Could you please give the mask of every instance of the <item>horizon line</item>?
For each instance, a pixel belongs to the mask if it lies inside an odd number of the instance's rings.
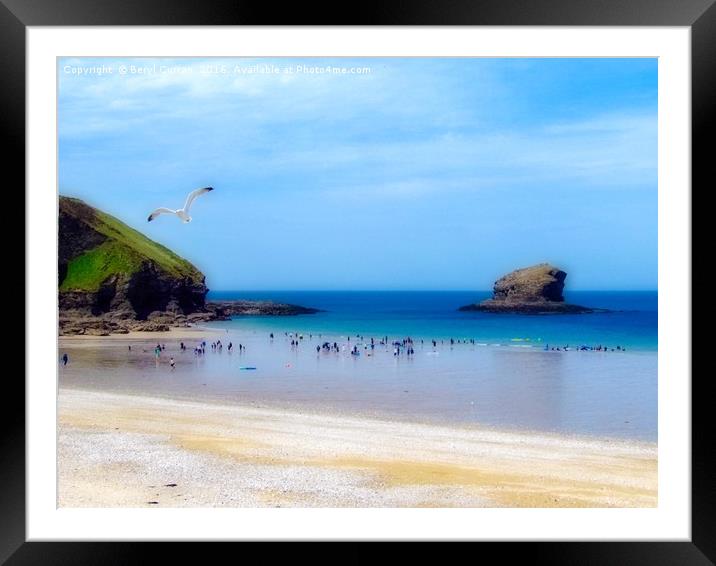
[[[484,292],[493,292],[493,289],[436,289],[432,288],[426,289],[379,289],[375,288],[367,289],[322,289],[318,288],[312,289],[303,288],[297,289],[291,289],[287,288],[279,289],[233,289],[209,289],[209,292],[240,292],[244,293],[257,292],[475,292],[479,293]],[[612,289],[575,289],[568,291],[564,293],[575,292],[658,292],[658,289],[624,289],[614,288]]]

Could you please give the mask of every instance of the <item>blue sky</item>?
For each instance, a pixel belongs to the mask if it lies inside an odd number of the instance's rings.
[[[212,289],[489,289],[496,278],[513,269],[548,260],[567,271],[569,289],[657,289],[657,59],[85,59],[59,59],[59,193],[80,198],[112,214],[195,263]],[[149,225],[145,218],[156,206],[181,207],[189,190],[209,184],[217,190],[195,201],[190,225],[164,215]],[[112,69],[112,73],[77,75],[99,64]],[[309,71],[314,67],[348,69],[345,73]]]

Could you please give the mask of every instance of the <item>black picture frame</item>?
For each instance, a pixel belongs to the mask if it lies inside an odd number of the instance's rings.
[[[162,0],[0,0],[0,122],[6,143],[4,177],[9,186],[25,186],[25,35],[27,26],[184,25],[434,25],[685,26],[691,28],[692,70],[692,186],[701,185],[705,192],[714,160],[707,140],[713,123],[716,86],[716,7],[713,0],[453,0],[443,3],[426,0],[365,2],[353,6],[288,4],[276,6],[270,2]],[[711,422],[710,372],[693,373],[690,377],[692,386],[692,536],[689,542],[559,542],[499,543],[500,563],[529,556],[530,561],[575,564],[671,564],[690,565],[713,564],[716,560],[716,471],[713,459],[716,443]],[[25,542],[25,428],[24,385],[13,372],[6,374],[4,404],[0,420],[0,561],[9,564],[144,563],[157,551],[167,560],[178,550],[183,560],[210,559],[205,546],[109,542]]]

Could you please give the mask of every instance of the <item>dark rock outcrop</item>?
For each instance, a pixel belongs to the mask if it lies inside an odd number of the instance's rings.
[[[215,320],[226,320],[234,316],[255,316],[259,315],[270,316],[291,316],[303,314],[313,314],[321,311],[317,309],[290,304],[278,303],[267,301],[234,300],[230,301],[210,301],[206,303],[207,310],[213,311]]]
[[[596,309],[565,303],[563,295],[564,284],[567,273],[545,262],[531,267],[516,270],[502,277],[495,282],[493,290],[493,297],[478,304],[473,304],[460,307],[460,311],[477,311],[497,313],[541,314],[566,314],[589,313],[600,309]]]
[[[80,310],[60,311],[60,335],[105,335],[126,333],[130,331],[167,331],[174,327],[186,327],[209,321],[228,320],[235,316],[293,316],[321,312],[320,310],[296,305],[263,301],[238,300],[236,301],[225,301],[207,302],[203,311],[197,311],[186,315],[179,312],[164,311],[158,310],[151,312],[143,319],[136,318],[134,311],[111,311],[96,315]]]

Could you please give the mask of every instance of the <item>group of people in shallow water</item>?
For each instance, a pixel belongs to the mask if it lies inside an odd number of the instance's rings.
[[[388,336],[384,336],[377,341],[372,337],[367,341],[363,335],[356,334],[354,342],[351,347],[351,336],[346,336],[347,345],[340,346],[337,342],[325,341],[314,348],[319,356],[323,352],[340,352],[348,349],[351,355],[360,355],[360,346],[365,350],[374,350],[376,345],[392,347],[393,356],[399,356],[404,353],[408,356],[416,355],[414,347],[416,341],[409,337],[389,342]],[[569,351],[626,352],[626,348],[619,345],[612,347],[600,344],[595,346],[583,345],[573,348],[569,344],[562,346],[551,346],[547,343],[542,350],[549,351]],[[429,342],[434,350],[440,345],[449,343],[452,348],[455,344],[462,344],[486,346],[489,344],[476,342],[475,338],[463,339],[450,338],[437,340],[432,338]],[[304,334],[284,332],[285,336],[291,339],[290,344],[292,349],[297,349],[304,338]],[[419,339],[420,346],[424,346],[425,340]],[[270,341],[274,340],[274,334],[270,332]],[[313,334],[309,334],[309,338],[313,339]],[[322,333],[316,336],[322,339]]]
[[[355,334],[352,346],[351,343],[352,338],[349,334],[346,338],[347,344],[341,346],[336,342],[325,341],[315,346],[316,354],[334,352],[338,353],[348,350],[353,357],[361,355],[360,347],[361,345],[366,354],[370,356],[377,346],[392,347],[393,355],[397,357],[403,354],[410,356],[416,355],[414,347],[415,342],[412,337],[408,337],[390,342],[388,336],[384,336],[377,340],[372,337],[367,341],[363,335]],[[292,349],[297,349],[299,345],[304,338],[303,334],[285,332],[284,335],[290,338],[290,344]],[[437,348],[438,340],[431,340],[433,348]],[[270,333],[269,337],[272,342],[274,338],[274,334]],[[451,338],[450,343],[453,345],[457,342]],[[424,339],[420,339],[421,346],[424,345]],[[309,339],[313,339],[313,334],[309,334]],[[322,334],[318,334],[318,338],[322,338]],[[444,345],[444,339],[439,342]],[[474,345],[474,340],[468,341]],[[467,339],[463,342],[468,343]],[[457,343],[462,342],[458,339]]]
[[[203,340],[199,345],[194,348],[194,352],[195,356],[205,355],[207,342]],[[221,353],[223,350],[224,346],[220,339],[210,344],[210,348],[212,352]],[[230,341],[227,346],[227,350],[230,354],[234,349],[234,344]],[[247,349],[239,342],[238,347],[239,353],[242,353]],[[184,343],[180,342],[180,351],[186,351],[186,347]]]
[[[623,352],[626,351],[626,348],[619,345],[610,348],[604,345],[595,346],[581,345],[581,346],[574,348],[574,350],[579,351],[593,351],[606,352],[610,351],[612,352],[619,351]],[[568,351],[573,350],[569,345],[567,345],[560,347],[549,346],[549,344],[545,344],[544,351]]]
[[[207,342],[203,341],[193,348],[194,356],[203,356],[206,352]],[[220,339],[210,344],[211,351],[219,353],[223,351],[224,346]],[[161,354],[166,348],[166,344],[157,344],[154,350],[155,357],[158,361],[161,355]],[[186,344],[182,341],[179,344],[179,348],[180,352],[186,352],[188,349]],[[227,350],[230,354],[234,350],[234,346],[232,342],[229,342],[227,346]],[[238,346],[239,353],[245,352],[246,348],[241,342]],[[175,362],[173,357],[171,357],[170,362],[171,367],[175,368]],[[127,350],[131,351],[131,345],[129,345]]]
[[[351,356],[361,356],[360,346],[366,351],[366,355],[370,356],[377,346],[392,347],[393,356],[398,357],[404,354],[409,357],[415,355],[415,342],[412,337],[408,337],[390,342],[388,336],[384,336],[377,340],[371,336],[369,343],[361,334],[356,334],[351,345],[351,335],[345,337],[347,344],[341,345],[337,342],[324,341],[315,347],[317,355],[333,352],[337,353],[348,350]],[[620,345],[612,347],[600,344],[595,346],[591,345],[582,345],[572,348],[569,344],[562,346],[552,346],[545,344],[543,351],[565,351],[626,352],[627,348]],[[451,347],[457,344],[465,344],[486,346],[488,344],[476,343],[475,339],[451,339],[433,339],[429,341],[434,351],[439,345],[444,345],[447,340]],[[291,350],[298,350],[299,344],[303,342],[305,336],[301,333],[284,332],[284,336],[290,339]],[[207,343],[203,341],[192,349],[195,356],[205,356]],[[219,339],[209,345],[212,352],[221,353],[224,347],[223,342]],[[154,349],[155,357],[158,363],[162,353],[166,349],[166,344],[157,343]],[[60,360],[64,367],[69,363],[69,356],[65,352]],[[182,340],[179,344],[179,350],[183,352],[187,351],[187,346]],[[237,350],[241,353],[246,353],[246,347],[239,342]],[[233,343],[229,341],[226,349],[230,354],[234,349]],[[170,356],[170,368],[175,369],[175,359]],[[272,343],[275,337],[272,331],[268,337]],[[419,339],[420,346],[424,346],[424,339]],[[308,336],[311,341],[314,335],[309,332]],[[128,351],[132,352],[132,346],[128,344]],[[316,335],[322,340],[322,333]]]
[[[212,351],[217,352],[223,352],[223,345],[220,339],[215,342],[212,342],[211,347]],[[233,351],[233,343],[229,342],[226,350],[230,353]],[[240,353],[244,351],[245,348],[241,343],[237,346]]]
[[[415,353],[413,346],[414,343],[412,338],[408,337],[400,341],[395,341],[392,343],[393,349],[393,356],[400,356],[403,350],[407,356],[413,356]],[[423,342],[421,339],[421,345]]]

